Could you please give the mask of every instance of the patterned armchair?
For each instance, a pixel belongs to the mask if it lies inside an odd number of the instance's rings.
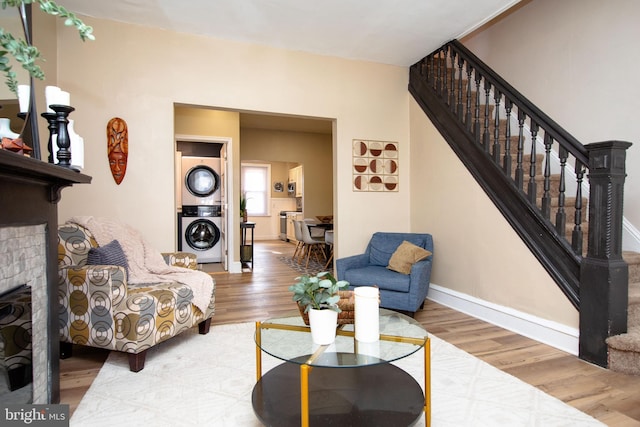
[[[99,246],[88,229],[76,224],[67,223],[58,227],[59,244],[58,248],[61,358],[71,357],[71,344],[77,344],[129,353],[130,370],[136,372],[143,370],[147,349],[198,324],[201,335],[208,333],[215,304],[215,290],[204,313],[192,303],[193,291],[189,286],[178,282],[167,282],[131,285],[127,283],[125,267],[113,265],[87,265],[88,250]],[[188,253],[171,253],[162,255],[169,265],[195,269],[197,265],[196,255]]]

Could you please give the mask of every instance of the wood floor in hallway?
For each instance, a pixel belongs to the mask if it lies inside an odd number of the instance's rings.
[[[640,377],[625,375],[609,371],[585,362],[572,355],[428,300],[423,310],[416,314],[416,319],[421,322],[428,331],[504,371],[548,393],[611,426],[640,426]],[[261,320],[296,309],[287,288],[299,274],[278,259],[283,256],[292,256],[294,245],[280,241],[257,241],[255,247],[254,271],[239,274],[213,273],[216,283],[216,312],[212,321],[212,325]],[[88,389],[108,355],[107,351],[78,346],[74,346],[74,357],[61,361],[61,403],[69,404],[72,413]]]

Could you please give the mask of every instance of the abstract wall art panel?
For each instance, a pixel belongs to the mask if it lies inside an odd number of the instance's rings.
[[[399,181],[398,142],[353,139],[353,191],[385,192],[394,191],[398,191]]]

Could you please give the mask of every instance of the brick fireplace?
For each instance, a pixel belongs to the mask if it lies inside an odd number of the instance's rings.
[[[31,287],[32,310],[33,386],[33,404],[59,403],[59,361],[57,281],[57,204],[60,199],[62,189],[75,184],[90,183],[92,178],[65,168],[0,149],[0,197],[2,204],[0,211],[0,250],[3,255],[0,262],[0,294],[24,284]]]
[[[47,394],[47,370],[46,347],[42,345],[48,341],[46,324],[48,307],[47,300],[45,224],[30,226],[8,227],[0,227],[0,253],[5,254],[0,273],[0,294],[8,293],[23,285],[29,286],[31,290],[32,312],[31,316],[32,324],[32,345],[31,360],[33,379],[32,395],[35,403],[41,403]]]

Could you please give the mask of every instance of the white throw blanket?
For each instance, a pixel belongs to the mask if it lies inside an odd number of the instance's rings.
[[[205,272],[179,267],[168,266],[160,252],[154,249],[142,236],[138,231],[126,224],[108,219],[89,216],[72,217],[68,222],[80,225],[88,229],[95,238],[99,246],[103,246],[114,240],[118,240],[128,261],[128,282],[132,284],[141,284],[176,281],[189,286],[193,292],[193,304],[205,313],[213,293],[214,285],[212,277]]]

